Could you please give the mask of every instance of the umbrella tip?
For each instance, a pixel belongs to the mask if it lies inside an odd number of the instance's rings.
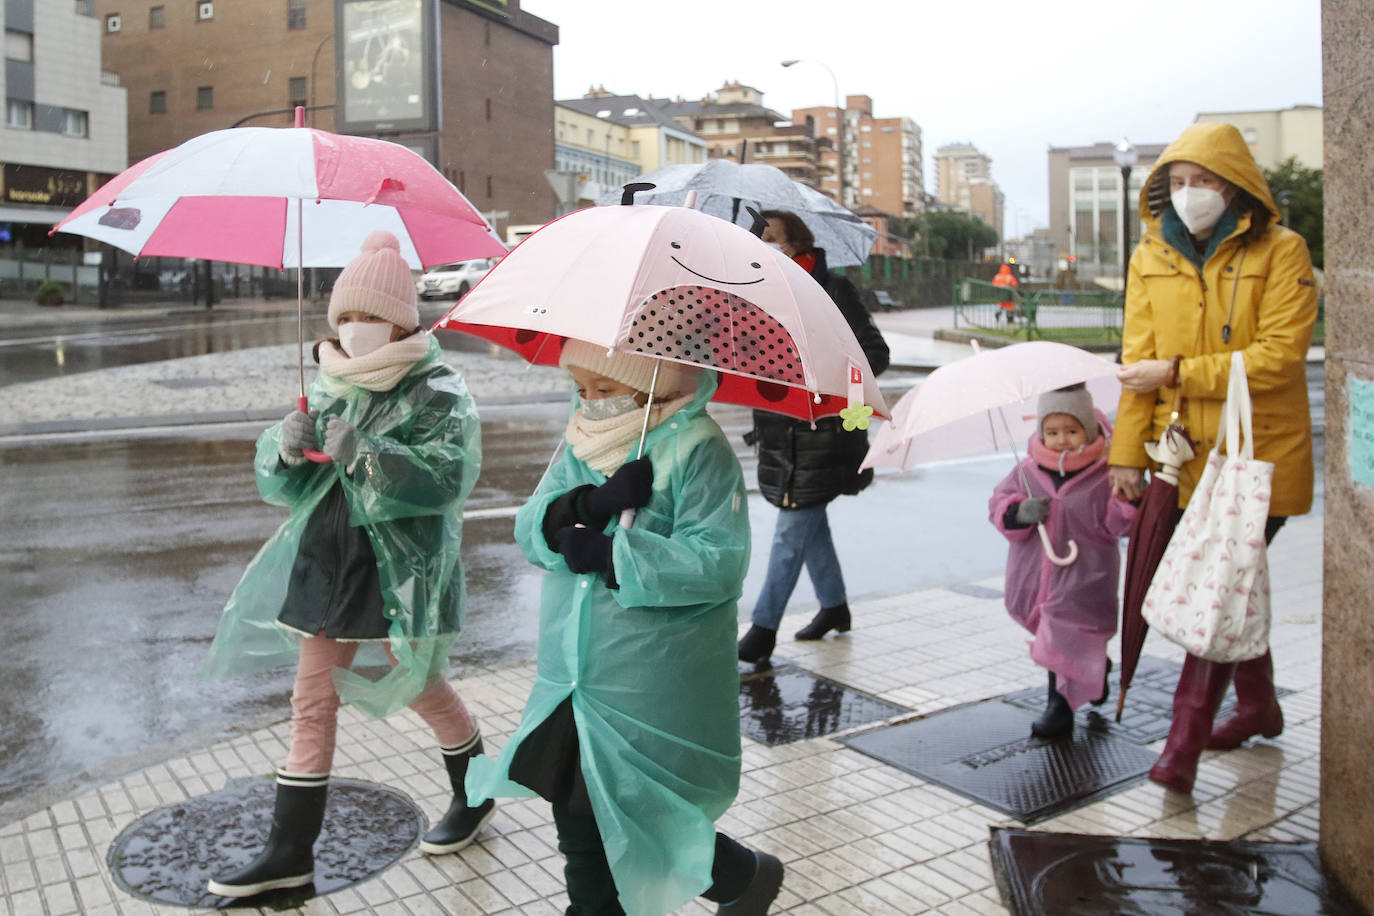
[[[635,182],[623,186],[622,192],[621,205],[630,206],[634,204],[634,195],[640,191],[647,191],[656,187],[655,184],[647,182]]]

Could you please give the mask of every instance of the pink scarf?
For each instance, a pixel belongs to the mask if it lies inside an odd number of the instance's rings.
[[[1103,458],[1109,446],[1110,435],[1103,429],[1093,441],[1076,450],[1068,450],[1061,452],[1052,451],[1044,444],[1038,432],[1029,441],[1029,453],[1039,466],[1050,471],[1056,471],[1061,474],[1078,471],[1088,467]]]

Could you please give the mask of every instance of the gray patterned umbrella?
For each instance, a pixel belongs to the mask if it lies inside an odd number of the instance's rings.
[[[635,203],[682,206],[689,191],[697,191],[695,209],[747,227],[752,220],[745,208],[789,210],[797,214],[814,234],[816,247],[825,249],[828,264],[833,267],[862,264],[867,258],[878,232],[852,212],[817,190],[791,179],[781,169],[762,163],[739,164],[731,160],[714,159],[705,163],[672,165],[642,175],[634,181],[652,183],[655,188],[636,194]],[[607,193],[597,200],[598,205],[621,204],[621,191]]]

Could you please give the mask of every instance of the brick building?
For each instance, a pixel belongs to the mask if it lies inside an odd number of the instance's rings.
[[[335,69],[335,0],[94,0],[102,27],[105,68],[117,74],[129,93],[129,157],[134,161],[200,134],[245,122],[254,126],[290,126],[290,114],[253,115],[303,104],[331,107],[337,100]],[[555,165],[550,127],[553,122],[552,48],[558,43],[558,26],[520,10],[519,0],[443,0],[438,4],[439,126],[438,134],[376,133],[423,151],[502,232],[507,223],[539,223],[555,216],[555,198],[542,173]],[[323,129],[335,130],[335,110],[312,110],[308,123]]]

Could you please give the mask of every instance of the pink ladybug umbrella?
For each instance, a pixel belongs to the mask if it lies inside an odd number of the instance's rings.
[[[337,134],[303,127],[303,108],[296,107],[294,128],[233,128],[207,133],[136,163],[100,188],[52,229],[93,238],[137,255],[184,257],[284,268],[344,266],[357,255],[366,236],[377,228],[391,231],[400,242],[402,255],[413,268],[503,254],[506,250],[487,221],[445,177],[414,151],[388,141]],[[305,411],[302,271],[298,271],[298,353],[300,366],[298,405]]]
[[[807,419],[841,414],[852,427],[866,428],[868,415],[886,415],[886,407],[860,345],[832,300],[802,268],[743,228],[688,207],[644,206],[595,207],[575,212],[541,227],[507,256],[435,326],[491,339],[536,364],[557,365],[564,339],[575,338],[618,350],[717,370],[721,376],[715,399]]]

